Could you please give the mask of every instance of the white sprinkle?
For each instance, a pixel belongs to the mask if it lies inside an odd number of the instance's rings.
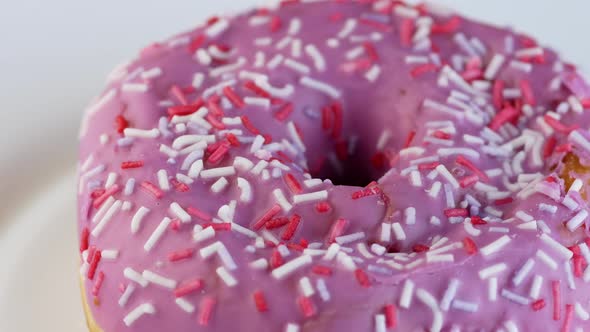
[[[404,210],[405,223],[409,225],[412,225],[416,223],[416,211],[415,207],[409,207]]]
[[[111,207],[115,201],[114,197],[113,196],[109,196],[106,200],[101,206],[97,212],[92,218],[92,222],[95,223],[103,218],[105,214]]]
[[[536,253],[536,257],[538,258],[550,268],[553,270],[556,270],[558,266],[557,262],[546,253],[543,250],[539,249]]]
[[[206,179],[223,177],[228,176],[232,176],[236,174],[235,168],[232,166],[227,166],[225,167],[221,167],[204,170],[203,169],[200,173],[201,178]]]
[[[192,86],[196,89],[200,89],[204,81],[205,77],[206,76],[202,73],[198,72],[193,75],[192,84]]]
[[[283,192],[280,188],[276,188],[278,189],[273,190],[273,194],[277,203],[279,204],[285,213],[287,213],[292,209],[292,205],[288,202]]]
[[[515,286],[519,286],[525,279],[533,268],[535,264],[535,261],[531,258],[530,257],[516,273],[512,280],[512,281]]]
[[[315,291],[313,287],[309,278],[308,277],[304,277],[299,280],[299,286],[303,296],[308,297],[314,296],[315,292]]]
[[[493,80],[496,76],[503,64],[504,64],[505,58],[502,54],[494,54],[494,55],[487,67],[485,72],[484,74],[484,78],[489,81]]]
[[[145,130],[133,128],[126,128],[124,131],[125,138],[126,137],[149,138],[156,138],[160,135],[160,131],[156,128],[149,130]]]
[[[318,71],[322,72],[326,70],[326,61],[324,57],[320,52],[316,46],[312,44],[307,44],[304,48],[305,53],[312,58],[315,67]]]
[[[387,223],[383,223],[381,224],[381,228],[380,241],[383,243],[387,243],[391,241],[392,225],[393,224]]]
[[[262,258],[252,262],[248,265],[251,265],[249,266],[255,269],[266,270],[268,267],[268,262],[266,259]]]
[[[178,306],[183,310],[188,313],[192,313],[196,310],[195,309],[194,305],[193,305],[185,299],[183,298],[176,298],[175,301]]]
[[[408,309],[411,305],[415,286],[414,282],[407,278],[403,286],[402,291],[400,298],[400,307],[403,308]]]
[[[336,243],[332,243],[328,248],[328,249],[324,257],[323,256],[323,260],[330,261],[339,253],[340,249],[340,245]]]
[[[340,91],[335,87],[325,82],[320,81],[309,77],[305,76],[300,79],[300,84],[308,88],[316,90],[325,94],[329,96],[334,99],[340,99],[341,95],[341,91]]]
[[[127,302],[129,301],[129,299],[134,292],[135,290],[135,286],[132,284],[128,284],[125,289],[125,290],[121,296],[118,301],[119,306],[122,307],[126,306]]]
[[[299,148],[300,151],[304,152],[306,151],[306,147],[298,133],[294,124],[291,120],[287,125],[288,135],[289,133],[290,138],[294,141],[295,145]]]
[[[252,199],[252,188],[250,184],[246,179],[239,177],[237,179],[237,185],[240,191],[240,201],[243,202],[247,203],[251,201]]]
[[[433,321],[430,328],[430,332],[441,332],[444,318],[442,313],[438,307],[436,298],[424,289],[420,288],[416,292],[416,297],[428,307],[430,308],[433,314]]]
[[[211,25],[205,30],[205,34],[212,39],[214,39],[220,35],[228,29],[230,25],[229,21],[226,19],[220,19],[212,25]]]
[[[102,253],[101,257],[102,259],[113,260],[118,258],[119,252],[118,250],[102,250],[101,255]]]
[[[524,305],[528,305],[531,301],[527,298],[513,292],[506,289],[503,289],[501,293],[502,296],[508,299],[513,302]]]
[[[422,187],[423,183],[422,182],[421,176],[419,171],[415,170],[410,172],[410,183],[415,187]]]
[[[91,233],[93,237],[97,237],[101,234],[104,229],[110,222],[114,216],[120,209],[122,205],[122,201],[118,200],[116,200],[109,208],[105,213],[101,220],[98,223],[92,231]]]
[[[499,252],[504,247],[511,241],[511,239],[508,235],[504,235],[481,249],[480,251],[483,256],[488,256],[495,253]]]
[[[338,38],[343,39],[347,37],[353,32],[357,25],[357,20],[352,18],[350,18],[345,21],[345,23],[343,27],[338,34],[337,33]]]
[[[170,183],[169,183],[167,171],[163,169],[162,169],[157,172],[157,176],[159,187],[164,191],[169,191],[170,189]]]
[[[280,54],[278,54],[275,56],[269,61],[268,62],[266,66],[268,69],[273,70],[277,68],[284,60],[284,56]]]
[[[392,229],[395,237],[398,241],[402,241],[406,239],[406,235],[401,224],[399,223],[393,223],[392,225]]]
[[[447,288],[441,300],[440,306],[443,311],[448,311],[450,307],[451,302],[453,301],[455,297],[460,284],[459,280],[454,278],[452,279],[451,279]]]
[[[141,274],[130,268],[125,268],[123,272],[125,277],[139,284],[140,286],[145,287],[150,283],[146,280],[146,278],[145,280]]]
[[[232,274],[227,271],[225,267],[221,266],[216,269],[216,270],[217,275],[221,278],[225,285],[229,287],[233,287],[237,285],[237,281],[232,275]]]
[[[319,191],[305,194],[294,195],[293,198],[293,204],[297,205],[298,204],[318,201],[325,200],[328,198],[328,191],[326,190],[321,190],[323,191]]]
[[[374,316],[375,326],[375,332],[387,332],[386,322],[385,315],[383,314],[377,314]]]
[[[191,221],[191,217],[178,203],[174,202],[170,205],[170,209],[173,214],[180,219],[183,223],[187,223]]]
[[[532,64],[520,61],[514,60],[513,59],[510,63],[510,67],[516,70],[518,70],[522,71],[526,73],[530,73],[531,72],[533,68]]]
[[[256,106],[265,108],[269,108],[271,106],[271,102],[270,100],[266,98],[254,97],[245,97],[243,102],[247,105]]]
[[[144,270],[142,274],[142,277],[149,282],[152,283],[156,284],[169,289],[173,289],[176,287],[177,283],[176,281],[168,278],[162,277],[162,276],[148,270]]]
[[[589,319],[590,319],[590,313],[586,310],[584,308],[579,302],[576,302],[574,308],[576,314],[581,320],[586,321]]]
[[[336,237],[336,239],[335,239],[338,244],[342,245],[354,242],[361,240],[365,238],[365,233],[361,231],[362,232],[358,232],[342,236]]]
[[[569,288],[575,291],[576,287],[574,279],[572,262],[570,261],[566,261],[565,263],[564,261],[564,266],[566,273],[566,277],[568,285]]]
[[[497,277],[493,277],[488,280],[488,297],[489,301],[494,302],[497,300],[498,278],[497,280]]]
[[[433,198],[437,198],[439,194],[441,187],[442,187],[441,182],[437,181],[433,183],[431,188],[428,191],[428,195]]]
[[[588,214],[587,210],[580,210],[574,217],[569,220],[566,224],[567,227],[570,232],[573,232],[584,223],[588,216]]]
[[[157,227],[146,242],[144,246],[144,250],[148,252],[155,246],[162,236],[168,227],[171,222],[171,218],[165,217]]]
[[[308,255],[302,255],[290,261],[275,269],[271,272],[272,276],[276,279],[281,280],[294,272],[298,269],[312,263],[312,257]]]
[[[553,249],[555,251],[561,255],[564,259],[568,260],[572,258],[573,254],[569,249],[562,245],[547,234],[543,233],[542,235],[541,233],[540,239]]]
[[[292,323],[288,323],[286,326],[285,331],[283,332],[300,332],[300,328],[298,324]]]
[[[535,275],[529,292],[529,296],[533,299],[537,299],[539,298],[543,282],[543,276],[539,275]]]
[[[469,302],[457,299],[453,301],[453,309],[463,310],[464,311],[473,313],[478,311],[478,305],[477,303]]]
[[[442,163],[436,167],[437,172],[443,176],[451,186],[455,189],[461,188],[458,182],[455,178]]]
[[[302,24],[301,25],[301,20],[297,18],[293,18],[290,22],[288,30],[288,34],[293,35],[294,35],[298,34],[301,28]]]
[[[482,279],[483,280],[498,274],[502,272],[508,268],[508,266],[504,263],[497,263],[499,264],[492,265],[479,271],[478,273],[481,280]]]
[[[218,193],[225,189],[229,183],[227,179],[224,177],[220,177],[215,183],[211,185],[211,189],[213,193]]]
[[[507,332],[519,332],[519,330],[515,322],[510,320],[504,323],[504,327],[506,328]]]
[[[302,63],[289,58],[288,58],[284,61],[283,65],[287,67],[304,75],[308,75],[311,73],[311,69],[306,65]]]
[[[188,174],[189,177],[194,179],[198,178],[198,177],[202,171],[204,166],[203,165],[203,160],[201,159],[197,160],[190,166],[190,168]]]
[[[377,81],[380,76],[381,72],[382,71],[380,66],[375,64],[365,73],[365,77],[369,82],[373,82]]]
[[[135,92],[142,93],[147,92],[148,88],[148,85],[139,83],[126,83],[122,85],[121,90],[121,91],[126,92]]]
[[[129,327],[138,319],[142,316],[146,314],[150,314],[152,315],[156,313],[156,309],[155,308],[152,304],[148,303],[143,303],[145,304],[141,304],[134,309],[128,314],[125,316],[123,320],[126,326]]]

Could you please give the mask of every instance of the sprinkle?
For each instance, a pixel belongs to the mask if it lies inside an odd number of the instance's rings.
[[[534,299],[538,299],[539,298],[543,282],[543,276],[539,275],[535,275],[529,292],[529,296]]]
[[[196,279],[189,281],[181,285],[174,290],[174,295],[176,298],[180,298],[187,295],[200,290],[204,287],[204,282],[200,279]]]
[[[304,48],[305,53],[312,58],[315,67],[318,71],[322,72],[326,70],[326,61],[324,57],[320,52],[317,47],[312,44],[307,44]],[[339,98],[335,98],[333,99],[337,99]]]
[[[129,327],[138,319],[142,316],[146,314],[150,314],[152,315],[156,313],[156,309],[155,308],[152,304],[148,303],[143,303],[145,304],[141,304],[134,309],[128,314],[125,316],[123,320],[126,326]]]
[[[587,218],[588,216],[588,211],[586,210],[580,210],[577,214],[566,223],[567,228],[572,232],[582,225]]]
[[[236,174],[235,168],[232,166],[228,166],[226,167],[221,167],[204,170],[203,169],[200,173],[201,178],[206,179],[224,177],[228,176],[232,176]]]
[[[491,277],[493,278],[489,278],[488,283],[488,297],[489,301],[494,302],[497,300],[498,279],[495,277]]]
[[[213,193],[218,193],[225,189],[229,183],[227,179],[224,177],[220,177],[215,183],[211,185],[211,189]]]
[[[435,297],[425,290],[420,287],[416,292],[416,297],[428,307],[430,308],[433,314],[433,321],[430,328],[430,332],[439,332],[442,330],[443,320],[443,315],[440,311],[438,307],[437,301]]]
[[[453,175],[452,175],[444,165],[441,164],[436,167],[436,171],[444,177],[451,186],[455,189],[459,189],[460,185]]]
[[[253,296],[254,302],[258,312],[264,312],[268,311],[268,307],[266,299],[264,294],[262,291],[258,290],[253,293]]]
[[[193,313],[195,309],[194,305],[193,305],[189,302],[186,300],[182,298],[176,298],[175,301],[178,306],[183,310],[188,313]]]
[[[404,210],[405,221],[407,223],[405,224],[412,225],[416,223],[416,209],[413,207],[409,207]]]
[[[156,245],[170,224],[171,223],[171,219],[167,217],[165,217],[153,232],[149,238],[144,245],[144,250],[148,252]]]
[[[556,270],[558,266],[557,262],[543,251],[544,250],[539,249],[536,253],[536,257],[538,258],[549,267],[553,270]]]
[[[288,323],[285,328],[285,331],[283,332],[299,332],[300,330],[300,326],[294,323]]]
[[[126,306],[126,305],[129,300],[129,299],[134,292],[135,290],[135,286],[131,284],[130,284],[126,286],[124,291],[118,301],[119,306],[122,307]]]
[[[486,246],[480,249],[480,253],[481,252],[483,256],[488,256],[495,253],[499,252],[504,247],[511,241],[511,239],[508,235],[504,235]]]
[[[307,76],[305,76],[300,79],[300,84],[308,88],[316,90],[325,94],[329,96],[334,99],[339,99],[341,96],[341,92],[333,86],[321,81],[313,79]]]
[[[198,321],[199,325],[203,326],[207,326],[208,325],[214,310],[216,303],[215,299],[210,296],[206,296],[201,300],[200,305],[198,317]]]
[[[401,308],[408,309],[411,305],[412,300],[415,286],[414,282],[407,278],[403,286],[402,291],[400,298],[400,304],[399,304]]]
[[[233,287],[237,285],[237,282],[235,278],[229,273],[225,267],[221,266],[216,269],[217,274],[228,287]]]
[[[500,54],[494,54],[494,55],[487,67],[485,72],[484,74],[484,78],[489,81],[490,81],[494,79],[501,68],[505,61],[505,59],[504,55]]]
[[[575,312],[578,317],[579,318],[584,321],[586,321],[590,319],[590,313],[578,302],[576,302],[575,305]]]
[[[147,138],[155,138],[159,137],[160,133],[160,131],[156,128],[149,130],[145,130],[133,128],[126,128],[125,127],[124,132],[125,137]]]
[[[149,283],[147,280],[143,278],[143,276],[134,270],[130,268],[125,268],[123,272],[125,277],[137,283],[141,286],[145,288]]]
[[[149,282],[152,283],[159,285],[166,288],[173,289],[175,288],[177,284],[176,281],[161,276],[148,270],[144,270],[142,274],[142,277]]]
[[[452,279],[451,279],[441,301],[440,306],[443,311],[448,311],[450,307],[450,305],[453,301],[455,297],[460,284],[459,280],[454,278]]]
[[[312,257],[308,255],[302,255],[290,261],[275,269],[271,272],[272,276],[276,279],[281,280],[288,276],[294,272],[298,269],[303,267],[312,263]]]
[[[375,326],[375,332],[387,332],[386,322],[386,318],[385,315],[381,314],[378,314],[374,316]]]
[[[552,294],[553,302],[553,320],[558,321],[561,319],[561,298],[560,281],[558,280],[553,280],[551,283]]]
[[[116,200],[110,208],[106,211],[104,215],[100,220],[92,231],[91,234],[93,237],[97,237],[101,234],[104,229],[111,221],[114,216],[120,209],[122,205],[122,201]]]
[[[200,250],[200,256],[205,259],[210,257],[214,254],[218,255],[225,267],[226,267],[230,270],[234,270],[237,269],[237,266],[231,255],[223,243],[218,241],[206,247],[205,247]]]
[[[529,305],[531,301],[527,298],[513,292],[506,289],[503,289],[501,293],[502,296],[513,302],[524,305]]]
[[[319,191],[305,194],[294,195],[293,198],[293,204],[297,205],[303,203],[314,202],[318,201],[325,200],[328,198],[328,191],[326,190],[321,190],[323,191]]]
[[[308,318],[314,316],[316,312],[316,308],[314,307],[313,303],[309,297],[302,296],[297,298],[297,303],[305,318]]]
[[[560,254],[564,259],[568,260],[572,258],[573,254],[571,251],[548,235],[544,233],[540,235],[541,240],[555,251],[555,252]]]
[[[478,311],[478,305],[477,303],[469,302],[457,299],[455,300],[454,300],[452,305],[454,309],[462,310],[467,312],[471,312],[473,313]]]
[[[154,198],[159,199],[163,197],[163,192],[159,189],[153,184],[147,181],[145,181],[141,183],[141,188],[143,189],[154,197]]]
[[[492,265],[488,267],[483,269],[478,272],[480,279],[484,280],[489,278],[502,272],[508,268],[508,266],[504,263],[497,263],[499,264]]]

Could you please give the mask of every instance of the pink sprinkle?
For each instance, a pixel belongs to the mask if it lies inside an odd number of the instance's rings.
[[[540,299],[535,301],[531,304],[531,306],[534,311],[538,311],[544,308],[546,304],[545,300],[544,299]]]
[[[181,250],[174,252],[170,253],[168,256],[169,261],[172,262],[176,262],[180,260],[187,259],[192,257],[194,253],[194,249],[190,248],[188,249]]]
[[[97,296],[98,296],[99,292],[104,281],[105,276],[103,272],[101,270],[98,274],[96,282],[92,290],[92,295]]]
[[[335,222],[330,232],[328,239],[328,243],[333,243],[335,242],[336,238],[342,235],[347,224],[348,223],[346,219],[340,218],[335,221]]]
[[[564,322],[562,327],[561,332],[569,332],[571,325],[572,317],[573,319],[574,308],[572,304],[566,304],[565,309],[565,315]]]
[[[425,252],[430,250],[430,247],[426,245],[420,244],[416,244],[412,247],[412,251],[416,253],[420,253]]]
[[[412,38],[414,27],[414,21],[410,19],[404,19],[401,24],[400,31],[400,37],[402,46],[403,46],[407,47],[411,45]]]
[[[196,208],[192,207],[188,207],[187,210],[187,211],[190,215],[200,219],[208,222],[212,220],[212,217],[208,214]]]
[[[299,194],[303,192],[301,184],[299,182],[292,174],[289,173],[284,176],[284,181],[286,182],[287,186],[291,192],[295,194]]]
[[[121,188],[118,184],[114,184],[114,185],[105,190],[104,193],[97,198],[93,201],[93,206],[94,208],[98,208],[111,196],[117,193],[121,190]]]
[[[292,216],[290,221],[285,230],[281,236],[281,239],[285,241],[289,241],[294,235],[300,222],[301,218],[299,215],[296,214]]]
[[[459,208],[448,208],[450,209],[445,209],[444,212],[445,216],[449,218],[454,217],[467,217],[468,215],[468,211],[467,209]]]
[[[280,121],[285,121],[293,111],[294,108],[292,103],[287,103],[277,112],[274,115],[275,118]]]
[[[152,183],[147,181],[143,181],[140,187],[145,191],[153,196],[155,197],[153,198],[159,199],[163,197],[163,192],[153,184]]]
[[[414,130],[410,132],[409,132],[404,145],[403,147],[404,149],[410,147],[416,134],[416,131]]]
[[[503,105],[503,99],[504,81],[502,80],[497,80],[494,82],[493,89],[493,104],[496,109],[501,109]]]
[[[281,209],[280,205],[276,204],[268,210],[267,211],[263,216],[254,223],[253,227],[256,231],[260,229],[270,220],[281,211]]]
[[[505,197],[507,198],[499,199],[498,199],[494,201],[494,205],[498,206],[501,205],[509,204],[513,202],[513,198],[511,197]]]
[[[413,78],[416,78],[430,72],[435,72],[438,70],[438,66],[434,64],[430,63],[426,64],[423,64],[413,67],[410,73]]]
[[[207,297],[204,297],[200,304],[200,309],[198,321],[200,325],[205,326],[207,326],[211,318],[216,302],[214,298],[210,296],[205,296]]]
[[[230,143],[222,142],[215,151],[211,154],[207,160],[210,164],[216,165],[222,160],[229,150],[230,149],[229,144]]]
[[[552,285],[553,307],[553,320],[558,321],[561,319],[561,298],[560,285],[560,281],[558,280],[553,280],[551,284]]]
[[[467,168],[477,175],[480,179],[486,182],[490,181],[489,180],[488,176],[480,169],[469,160],[465,157],[463,155],[459,155],[456,160],[456,163]]]
[[[101,259],[102,255],[100,250],[96,250],[93,255],[90,264],[89,269],[87,273],[87,277],[89,280],[93,280],[99,263]]]
[[[332,269],[329,267],[321,265],[317,265],[312,268],[312,272],[319,275],[323,275],[328,276],[332,275]]]
[[[529,81],[525,79],[523,79],[519,81],[519,83],[520,89],[522,93],[523,99],[525,103],[531,106],[535,106],[536,102],[535,101],[534,93],[532,89]]]
[[[331,206],[329,203],[325,202],[318,202],[315,207],[316,211],[319,213],[326,213],[330,211],[331,210]]]
[[[142,161],[127,161],[121,163],[121,169],[126,169],[139,168],[144,166],[144,162]]]
[[[200,279],[195,279],[190,281],[189,281],[178,287],[174,290],[174,293],[175,297],[182,297],[189,294],[197,291],[202,289],[204,286],[204,282]]]
[[[79,249],[80,253],[88,249],[89,245],[89,238],[90,232],[88,228],[86,227],[85,227],[82,232],[80,236],[80,242]]]
[[[418,165],[418,169],[421,171],[433,170],[434,169],[441,164],[439,163],[441,162],[434,162],[430,163],[423,163]]]
[[[489,124],[489,128],[496,131],[506,123],[511,122],[515,120],[519,117],[520,113],[515,107],[507,106],[498,112]]]
[[[355,270],[355,277],[357,281],[362,287],[367,288],[371,286],[371,284],[368,275],[361,269],[359,268]]]

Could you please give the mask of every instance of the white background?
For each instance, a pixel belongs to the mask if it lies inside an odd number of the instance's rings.
[[[236,11],[262,1],[232,0],[109,0],[92,1],[75,0],[0,0],[0,263],[0,331],[83,331],[76,289],[75,265],[74,173],[77,145],[77,129],[82,110],[91,98],[100,91],[106,75],[112,67],[134,55],[136,51],[150,42],[189,28],[213,13]],[[590,68],[590,40],[586,37],[590,27],[590,1],[580,0],[437,0],[471,16],[504,25],[509,25],[538,37],[544,44],[553,46],[583,68]]]

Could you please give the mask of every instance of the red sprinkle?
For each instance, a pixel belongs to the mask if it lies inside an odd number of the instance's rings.
[[[520,113],[516,108],[509,106],[499,111],[489,124],[490,129],[496,131],[506,123],[511,122],[515,120],[519,117]]]
[[[121,169],[126,169],[139,168],[144,166],[144,162],[142,161],[127,161],[121,163]]]
[[[180,251],[171,252],[168,256],[168,260],[171,262],[176,262],[180,260],[187,259],[193,257],[194,251],[194,249],[190,248],[189,249],[179,250]]]
[[[425,252],[430,250],[430,247],[422,244],[417,244],[412,247],[413,252],[418,253],[420,253]]]
[[[531,304],[531,306],[534,311],[538,311],[542,309],[546,306],[546,303],[544,299],[540,299],[535,301]]]
[[[276,32],[281,28],[282,24],[280,17],[277,16],[273,16],[270,23],[270,29],[272,33]]]
[[[89,238],[90,232],[88,228],[86,226],[82,231],[81,235],[80,236],[80,240],[79,249],[81,253],[89,248]]]
[[[535,106],[536,102],[535,101],[534,93],[532,89],[529,81],[525,79],[523,79],[519,81],[519,86],[522,93],[523,99],[525,103],[531,106]]]
[[[253,134],[255,135],[259,135],[260,133],[260,132],[252,123],[248,117],[244,115],[240,117],[243,125],[245,128]]]
[[[228,143],[224,142],[222,142],[215,151],[211,154],[207,160],[210,164],[216,165],[220,163],[223,159],[229,150],[230,148]]]
[[[551,282],[553,301],[553,320],[558,321],[561,319],[561,298],[560,281],[558,280],[554,280]]]
[[[438,66],[434,64],[428,63],[430,64],[423,64],[415,66],[411,69],[410,73],[413,78],[416,78],[423,75],[431,72],[435,72],[438,70]]]
[[[272,253],[269,262],[271,268],[274,269],[275,269],[283,265],[284,263],[283,257],[282,256],[279,251],[275,249]]]
[[[447,22],[443,23],[437,23],[433,24],[431,29],[431,33],[434,34],[452,33],[456,31],[459,27],[461,24],[461,18],[457,16],[452,16],[454,17],[450,18]]]
[[[155,198],[157,199],[161,199],[163,197],[163,193],[160,189],[150,182],[146,181],[143,181],[140,186],[145,191],[150,194]]]
[[[285,241],[289,241],[294,235],[301,220],[301,217],[296,214],[292,216],[290,221],[281,236],[281,239]]]
[[[413,32],[414,28],[414,21],[411,19],[404,19],[401,24],[400,31],[400,35],[401,45],[407,47],[411,45]]]
[[[274,218],[270,220],[265,224],[265,228],[270,230],[273,229],[281,228],[289,223],[289,218],[285,217],[277,217],[279,218]]]
[[[332,269],[329,267],[321,265],[317,265],[312,268],[312,272],[319,275],[323,275],[328,276],[332,275]]]
[[[434,162],[430,163],[423,163],[418,165],[418,169],[421,171],[431,170],[435,169],[439,164],[440,166],[440,162]]]
[[[257,85],[252,81],[247,81],[244,85],[246,89],[250,90],[251,91],[257,95],[264,98],[271,99],[272,95],[262,88]]]
[[[195,279],[190,281],[189,281],[181,285],[174,290],[174,296],[178,298],[200,290],[204,287],[204,283],[203,280],[199,279]]]
[[[513,202],[513,198],[511,197],[506,197],[508,198],[499,199],[495,200],[494,203],[495,205],[500,206],[498,205],[503,205],[508,204]]]
[[[228,222],[225,222],[221,223],[207,223],[203,225],[204,228],[208,227],[212,227],[215,231],[230,231],[232,223]]]
[[[502,80],[497,80],[494,82],[493,89],[493,103],[495,108],[497,109],[501,109],[503,105],[503,99],[504,81]]]
[[[92,289],[92,295],[94,296],[98,296],[100,290],[105,278],[104,272],[100,271],[98,274],[97,279]]]
[[[119,134],[123,134],[124,130],[129,127],[129,124],[126,118],[121,115],[118,115],[115,119],[115,126],[116,130]]]
[[[322,108],[322,116],[321,120],[322,125],[322,129],[326,131],[331,127],[331,123],[332,119],[331,114],[331,107],[329,106]]]
[[[299,306],[305,318],[308,318],[314,316],[316,312],[316,310],[310,298],[305,296],[301,296],[297,298],[297,303]]]
[[[259,312],[264,312],[268,311],[268,308],[266,299],[263,292],[259,290],[253,293],[253,297],[256,307]]]
[[[205,42],[206,38],[204,34],[200,34],[191,40],[191,41],[188,48],[190,53],[193,53],[197,51],[202,45]]]
[[[167,112],[170,117],[179,116],[184,116],[192,114],[199,110],[204,104],[204,102],[202,99],[198,99],[198,100],[191,104],[187,105],[179,105],[168,108]]]
[[[573,318],[574,308],[572,304],[566,304],[565,309],[565,316],[561,331],[562,332],[569,332],[570,330],[572,318]]]
[[[235,90],[230,86],[228,86],[222,89],[224,94],[233,105],[240,109],[244,108],[245,104],[241,97],[236,94]]]
[[[390,329],[391,329],[395,328],[397,324],[396,313],[396,308],[393,304],[389,304],[384,307],[384,311],[386,320],[386,327]]]
[[[200,309],[198,321],[200,325],[205,326],[207,326],[211,318],[216,302],[214,298],[210,296],[205,296],[207,297],[204,297],[200,304]]]
[[[472,216],[471,218],[470,216],[471,222],[474,225],[485,225],[488,223],[485,220],[478,216]]]
[[[577,125],[573,125],[568,127],[558,120],[547,114],[544,117],[544,121],[551,127],[556,131],[564,134],[568,134],[572,131],[573,131],[579,128],[579,126]]]
[[[488,176],[481,170],[465,157],[463,155],[459,155],[456,160],[456,163],[467,168],[477,175],[480,179],[486,182],[490,181],[489,180]]]
[[[334,121],[332,135],[332,139],[336,139],[340,138],[343,124],[343,110],[341,105],[337,102],[336,102],[334,103],[333,103],[331,108],[334,116]]]
[[[414,130],[410,132],[407,137],[403,147],[404,149],[410,147],[416,134],[416,131]]]
[[[472,186],[479,181],[479,176],[475,174],[473,174],[462,178],[459,182],[461,187],[464,188],[470,187]]]
[[[90,264],[87,276],[89,280],[93,280],[99,263],[101,259],[102,255],[100,250],[96,250],[93,255]]]
[[[365,288],[369,288],[371,285],[368,275],[362,269],[358,268],[355,271],[355,277],[357,281],[361,286]]]
[[[465,237],[462,242],[465,250],[468,253],[466,254],[472,255],[478,252],[478,249],[475,243],[471,238],[467,237]]]
[[[254,223],[253,227],[255,230],[259,230],[270,220],[281,211],[281,209],[280,205],[276,204],[268,210],[267,211],[263,216]]]
[[[552,155],[553,152],[557,143],[557,139],[553,136],[551,136],[546,142],[543,149],[543,157],[546,158],[547,158]]]

